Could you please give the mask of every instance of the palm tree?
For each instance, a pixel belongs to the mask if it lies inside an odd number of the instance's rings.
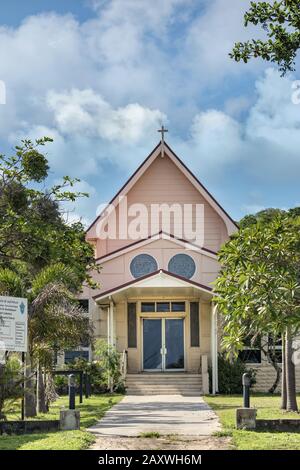
[[[75,294],[75,287],[78,283],[73,271],[61,263],[57,263],[44,268],[30,280],[19,272],[4,268],[0,268],[0,295],[8,295],[28,298],[28,351],[26,355],[26,378],[25,411],[26,418],[35,416],[37,407],[36,394],[33,377],[33,371],[38,370],[40,397],[39,409],[44,412],[46,407],[43,381],[40,366],[45,367],[50,371],[53,361],[53,350],[55,344],[57,349],[63,349],[79,346],[85,338],[91,340],[92,328],[84,312],[79,306]]]

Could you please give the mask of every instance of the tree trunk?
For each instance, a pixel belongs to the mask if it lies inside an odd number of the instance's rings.
[[[5,365],[0,363],[0,420],[6,419],[5,418],[3,411],[5,399],[5,386],[4,379],[5,369]]]
[[[286,348],[285,352],[286,360],[286,380],[287,400],[287,404],[286,409],[289,411],[298,411],[296,393],[295,367],[292,357],[293,355],[292,339],[291,334],[289,329],[287,327],[286,338]]]
[[[269,390],[269,393],[273,394],[276,390],[280,382],[282,371],[282,370],[278,365],[276,362],[272,363],[272,364],[275,370],[276,374],[276,376],[273,384]]]
[[[281,408],[282,410],[286,410],[287,406],[287,399],[286,380],[286,370],[285,345],[285,334],[283,334],[282,337],[282,374],[281,399]]]
[[[31,359],[29,353],[26,353],[26,357],[25,378],[25,417],[36,417],[36,407],[35,386],[35,379],[34,374],[32,370],[32,366]]]
[[[47,403],[46,402],[45,387],[43,375],[41,367],[39,367],[38,374],[38,412],[43,413],[47,413],[48,411]]]
[[[37,361],[36,372],[36,413],[39,414],[40,412],[40,400],[39,395],[40,397],[39,388],[40,388],[39,381],[39,371],[40,367],[39,365],[39,361]]]
[[[275,352],[275,347],[271,352],[268,347],[267,350],[268,351],[264,351],[269,361],[275,370],[276,376],[273,384],[270,388],[268,392],[272,394],[275,392],[280,382],[281,377],[282,369],[278,364]]]

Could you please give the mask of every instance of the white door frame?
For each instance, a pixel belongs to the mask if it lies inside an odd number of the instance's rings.
[[[141,340],[141,346],[142,366],[142,370],[146,372],[160,373],[164,372],[168,372],[172,373],[181,372],[185,371],[186,358],[185,337],[185,317],[175,317],[161,317],[153,318],[143,317],[141,318],[142,322],[141,329],[142,327]],[[162,364],[160,369],[144,369],[144,349],[143,345],[144,333],[143,335],[144,320],[161,320],[161,343],[162,347],[161,348]],[[165,344],[166,340],[165,324],[166,320],[178,320],[178,319],[182,320],[183,324],[183,341],[184,363],[184,368],[168,369],[166,367],[166,355],[167,353]]]

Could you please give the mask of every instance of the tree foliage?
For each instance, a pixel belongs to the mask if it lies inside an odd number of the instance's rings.
[[[34,275],[42,268],[52,263],[60,262],[72,269],[77,274],[77,288],[81,287],[82,282],[86,280],[89,284],[94,285],[88,273],[89,268],[95,268],[93,257],[93,250],[90,244],[85,241],[85,231],[83,225],[79,222],[70,224],[66,223],[62,206],[62,202],[74,201],[79,197],[84,197],[88,194],[73,191],[72,188],[79,179],[72,179],[67,176],[63,177],[62,183],[55,185],[48,189],[44,187],[49,170],[48,159],[41,153],[40,149],[53,140],[45,137],[36,141],[24,140],[15,149],[15,153],[11,156],[0,155],[0,265],[15,270],[20,270],[21,264],[25,264],[28,276]]]
[[[240,220],[239,225],[241,228],[245,228],[258,223],[265,224],[267,224],[274,220],[275,217],[278,216],[282,215],[286,212],[285,211],[277,208],[267,208],[269,209],[264,209],[260,211],[255,214],[246,215]]]
[[[26,358],[26,416],[34,416],[36,412],[34,374],[36,368],[40,383],[42,378],[41,366],[48,370],[52,369],[54,349],[74,348],[91,339],[92,330],[85,313],[79,306],[75,296],[85,282],[93,288],[96,284],[88,273],[100,269],[95,265],[93,249],[85,239],[85,231],[83,225],[79,222],[67,224],[62,204],[88,195],[84,193],[73,192],[73,186],[79,179],[72,179],[67,176],[63,177],[62,182],[47,189],[46,185],[49,168],[48,160],[41,149],[53,139],[45,137],[36,141],[24,140],[15,149],[15,153],[11,156],[0,155],[0,295],[9,295],[28,298],[29,304],[29,348]],[[5,373],[6,367],[0,366],[0,379]]]
[[[261,26],[266,35],[266,39],[254,39],[243,42],[237,42],[229,56],[237,61],[243,60],[246,64],[252,58],[260,58],[277,64],[283,75],[290,71],[294,70],[296,56],[300,46],[300,0],[282,0],[270,2],[266,1],[251,2],[251,6],[244,16],[244,23],[246,27],[250,24]]]
[[[40,360],[46,358],[46,352],[49,356],[49,361],[52,366],[53,358],[53,348],[60,349],[78,347],[82,342],[91,340],[92,332],[92,327],[89,323],[85,313],[79,305],[75,295],[71,289],[74,284],[74,274],[70,269],[59,263],[46,267],[38,273],[26,290],[26,286],[21,278],[15,273],[5,268],[0,268],[0,295],[6,294],[16,296],[26,296],[29,302],[29,352]]]
[[[247,339],[254,341],[258,336],[271,334],[275,337],[282,336],[286,338],[285,350],[289,352],[286,367],[286,383],[289,391],[288,400],[292,410],[297,408],[295,396],[294,375],[294,364],[292,363],[291,342],[300,329],[300,217],[284,213],[279,213],[267,223],[258,219],[256,223],[240,230],[224,245],[220,252],[219,258],[222,268],[216,283],[215,291],[217,295],[215,300],[224,319],[224,330],[223,345],[228,352],[242,350]]]
[[[216,282],[216,300],[225,320],[225,329],[224,344],[230,348],[234,345],[237,350],[242,349],[245,338],[250,335],[268,333],[281,334],[286,327],[291,327],[296,333],[300,326],[300,219],[284,215],[276,218],[267,225],[259,223],[239,231],[221,250],[219,258],[222,266],[220,275]]]

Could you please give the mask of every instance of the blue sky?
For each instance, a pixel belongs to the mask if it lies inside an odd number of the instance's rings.
[[[49,184],[66,174],[82,178],[78,188],[90,193],[90,200],[80,200],[73,209],[72,217],[82,217],[87,223],[94,218],[98,206],[111,198],[136,167],[158,142],[157,128],[163,121],[169,129],[167,141],[175,151],[191,168],[231,215],[237,219],[245,214],[267,207],[292,207],[300,204],[299,184],[300,162],[300,106],[292,103],[292,82],[299,77],[299,60],[297,72],[282,79],[274,67],[256,60],[246,65],[232,62],[227,56],[235,40],[248,39],[259,32],[243,26],[243,14],[250,2],[245,0],[54,0],[11,0],[0,4],[0,78],[6,87],[6,105],[0,105],[0,151],[7,152],[24,136],[35,138],[44,135],[51,135],[55,140],[47,149],[52,171]]]

